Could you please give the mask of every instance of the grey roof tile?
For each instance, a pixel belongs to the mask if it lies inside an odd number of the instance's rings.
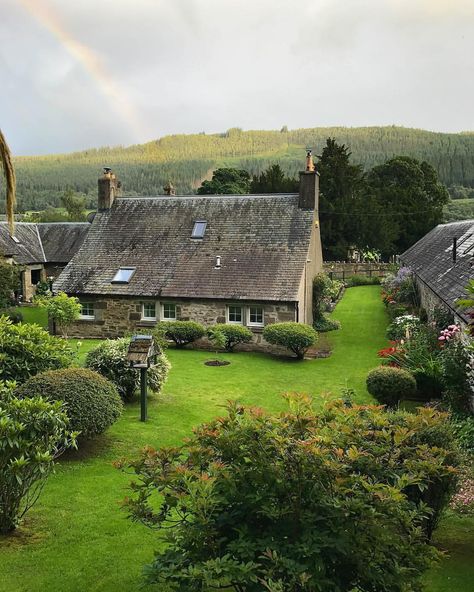
[[[298,209],[298,196],[293,194],[251,196],[209,196],[134,198],[118,198],[111,209],[97,214],[83,245],[55,283],[55,289],[73,293],[112,295],[242,299],[287,301],[296,300],[310,241],[313,211]],[[128,284],[112,284],[111,281],[119,267],[136,267],[136,271]],[[191,239],[195,220],[207,220],[204,239]],[[216,256],[221,256],[221,267],[215,270]]]

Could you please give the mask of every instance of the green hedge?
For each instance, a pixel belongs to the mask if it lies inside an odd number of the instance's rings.
[[[192,343],[205,335],[206,331],[205,327],[200,323],[192,321],[163,321],[158,323],[157,324],[156,329],[164,334],[166,338],[175,342],[177,348],[182,348],[186,345]]]
[[[263,332],[263,337],[268,343],[284,347],[288,349],[294,353],[298,359],[303,359],[305,353],[317,340],[317,333],[311,326],[293,322],[285,322],[267,325]]]
[[[32,377],[16,390],[15,394],[20,398],[32,398],[41,396],[50,401],[64,401],[64,409],[70,421],[69,428],[80,433],[80,437],[89,438],[102,433],[119,418],[122,412],[123,404],[115,386],[98,373],[84,368],[71,368],[45,372]]]
[[[216,324],[208,330],[208,336],[210,340],[215,342],[219,347],[222,344],[226,351],[231,352],[237,344],[250,342],[253,337],[253,333],[248,328],[241,325],[225,324]]]
[[[399,368],[387,366],[381,366],[369,372],[366,382],[368,392],[374,396],[380,403],[390,406],[396,406],[401,400],[415,396],[417,389],[417,384],[415,378],[407,371]]]

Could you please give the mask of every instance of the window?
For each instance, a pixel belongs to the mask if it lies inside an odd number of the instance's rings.
[[[134,267],[120,267],[119,269],[112,280],[112,283],[129,283],[130,280],[134,273],[136,268]]]
[[[93,319],[95,318],[94,309],[94,303],[90,302],[81,302],[81,309],[80,318],[85,319]]]
[[[31,281],[32,285],[37,285],[41,280],[41,269],[34,269],[32,270],[31,271]]]
[[[248,312],[248,324],[251,326],[264,326],[264,318],[263,307],[259,306],[250,306]]]
[[[202,239],[204,236],[207,224],[207,222],[205,221],[195,221],[192,233],[192,238],[195,238]]]
[[[142,318],[143,320],[152,321],[156,321],[156,303],[154,302],[146,302],[148,303],[143,303],[142,308]]]
[[[171,303],[164,303],[162,306],[162,316],[163,320],[167,320],[169,321],[176,320],[176,305]]]
[[[232,306],[228,306],[228,323],[232,324],[242,324],[242,307],[240,306],[234,306],[230,305]]]

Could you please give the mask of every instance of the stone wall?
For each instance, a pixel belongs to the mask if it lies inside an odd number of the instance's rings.
[[[431,319],[434,308],[439,308],[445,310],[453,315],[455,322],[459,324],[464,330],[467,326],[466,322],[462,318],[455,314],[453,310],[433,291],[422,281],[416,277],[416,281],[420,297],[420,301],[421,305],[426,311],[429,319]]]
[[[112,297],[108,298],[93,296],[79,298],[84,302],[93,302],[95,318],[91,320],[80,320],[74,323],[68,330],[68,336],[79,338],[115,338],[153,328],[156,322],[142,320],[142,303],[153,300]],[[191,300],[176,300],[171,301],[176,304],[177,320],[191,320],[199,322],[206,326],[226,322],[226,306],[230,304],[237,304],[245,306],[258,303],[250,302],[246,302]],[[279,322],[296,321],[296,310],[295,303],[259,303],[264,309],[264,321],[265,325]],[[262,335],[263,327],[249,327],[254,335],[253,343],[240,346],[240,349],[267,351],[281,351],[264,341]],[[209,347],[207,340],[200,340],[199,347]],[[157,304],[157,311],[161,308]]]

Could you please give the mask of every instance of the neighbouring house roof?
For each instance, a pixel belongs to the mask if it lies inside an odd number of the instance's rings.
[[[234,299],[284,301],[296,300],[309,248],[314,211],[299,209],[297,194],[274,195],[161,197],[145,198],[117,198],[111,209],[96,215],[84,243],[55,283],[55,289],[77,294]],[[127,283],[112,282],[121,267],[135,269]],[[202,240],[191,237],[196,220],[207,222]],[[220,256],[220,268],[215,264]]]
[[[467,297],[465,290],[468,280],[474,277],[474,220],[465,220],[458,222],[439,225],[421,239],[401,256],[403,264],[411,267],[417,276],[442,300],[462,318],[468,321],[466,311],[459,308],[455,302],[460,298]],[[457,238],[456,261],[453,261],[453,238]]]
[[[10,236],[8,224],[0,221],[0,254],[6,257],[10,257],[18,264],[51,263],[68,263],[82,243],[90,227],[90,223],[25,223],[19,222],[15,223],[15,235],[16,241]]]

